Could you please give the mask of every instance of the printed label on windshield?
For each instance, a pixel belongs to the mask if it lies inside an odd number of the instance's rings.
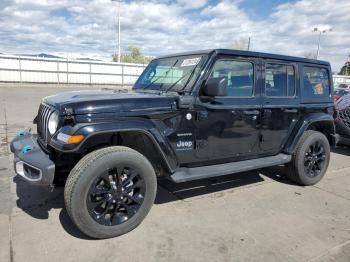
[[[182,62],[181,67],[191,66],[195,66],[200,62],[201,58],[202,57],[198,57],[196,58],[186,59]]]

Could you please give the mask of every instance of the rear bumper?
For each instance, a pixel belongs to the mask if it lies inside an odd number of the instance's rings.
[[[37,136],[32,134],[28,132],[24,132],[15,137],[12,141],[10,145],[11,152],[14,154],[14,168],[16,173],[29,183],[37,185],[48,186],[52,186],[53,184],[55,172],[55,166],[54,162],[50,160],[49,155],[44,152],[39,145],[37,141]]]

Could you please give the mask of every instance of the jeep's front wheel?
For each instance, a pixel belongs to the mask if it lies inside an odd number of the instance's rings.
[[[329,164],[330,158],[330,146],[328,140],[325,135],[319,132],[310,130],[305,132],[298,143],[297,148],[292,158],[292,162],[287,165],[287,170],[286,174],[289,179],[301,185],[309,186],[318,183],[322,179],[326,172]]]
[[[109,147],[92,152],[80,160],[70,173],[65,186],[64,195],[65,203],[68,214],[77,227],[84,233],[89,236],[95,238],[108,238],[118,236],[126,233],[132,230],[138,226],[146,216],[153,205],[156,193],[157,183],[156,176],[153,168],[149,161],[140,153],[132,149],[125,147]]]

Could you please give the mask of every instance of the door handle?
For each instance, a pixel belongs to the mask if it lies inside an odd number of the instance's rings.
[[[260,111],[258,110],[247,110],[242,112],[246,115],[259,115]]]
[[[296,109],[284,109],[284,112],[289,113],[296,113],[299,111]]]

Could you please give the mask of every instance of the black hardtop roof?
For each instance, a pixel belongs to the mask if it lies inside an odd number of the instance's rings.
[[[195,55],[207,54],[210,55],[215,53],[218,55],[234,55],[238,56],[257,57],[265,58],[270,59],[275,59],[282,60],[299,62],[316,64],[329,66],[330,64],[329,62],[320,60],[310,59],[300,57],[288,56],[284,55],[267,53],[248,51],[229,49],[210,49],[208,50],[202,50],[186,52],[173,54],[158,57],[155,59],[170,57],[178,56]]]

